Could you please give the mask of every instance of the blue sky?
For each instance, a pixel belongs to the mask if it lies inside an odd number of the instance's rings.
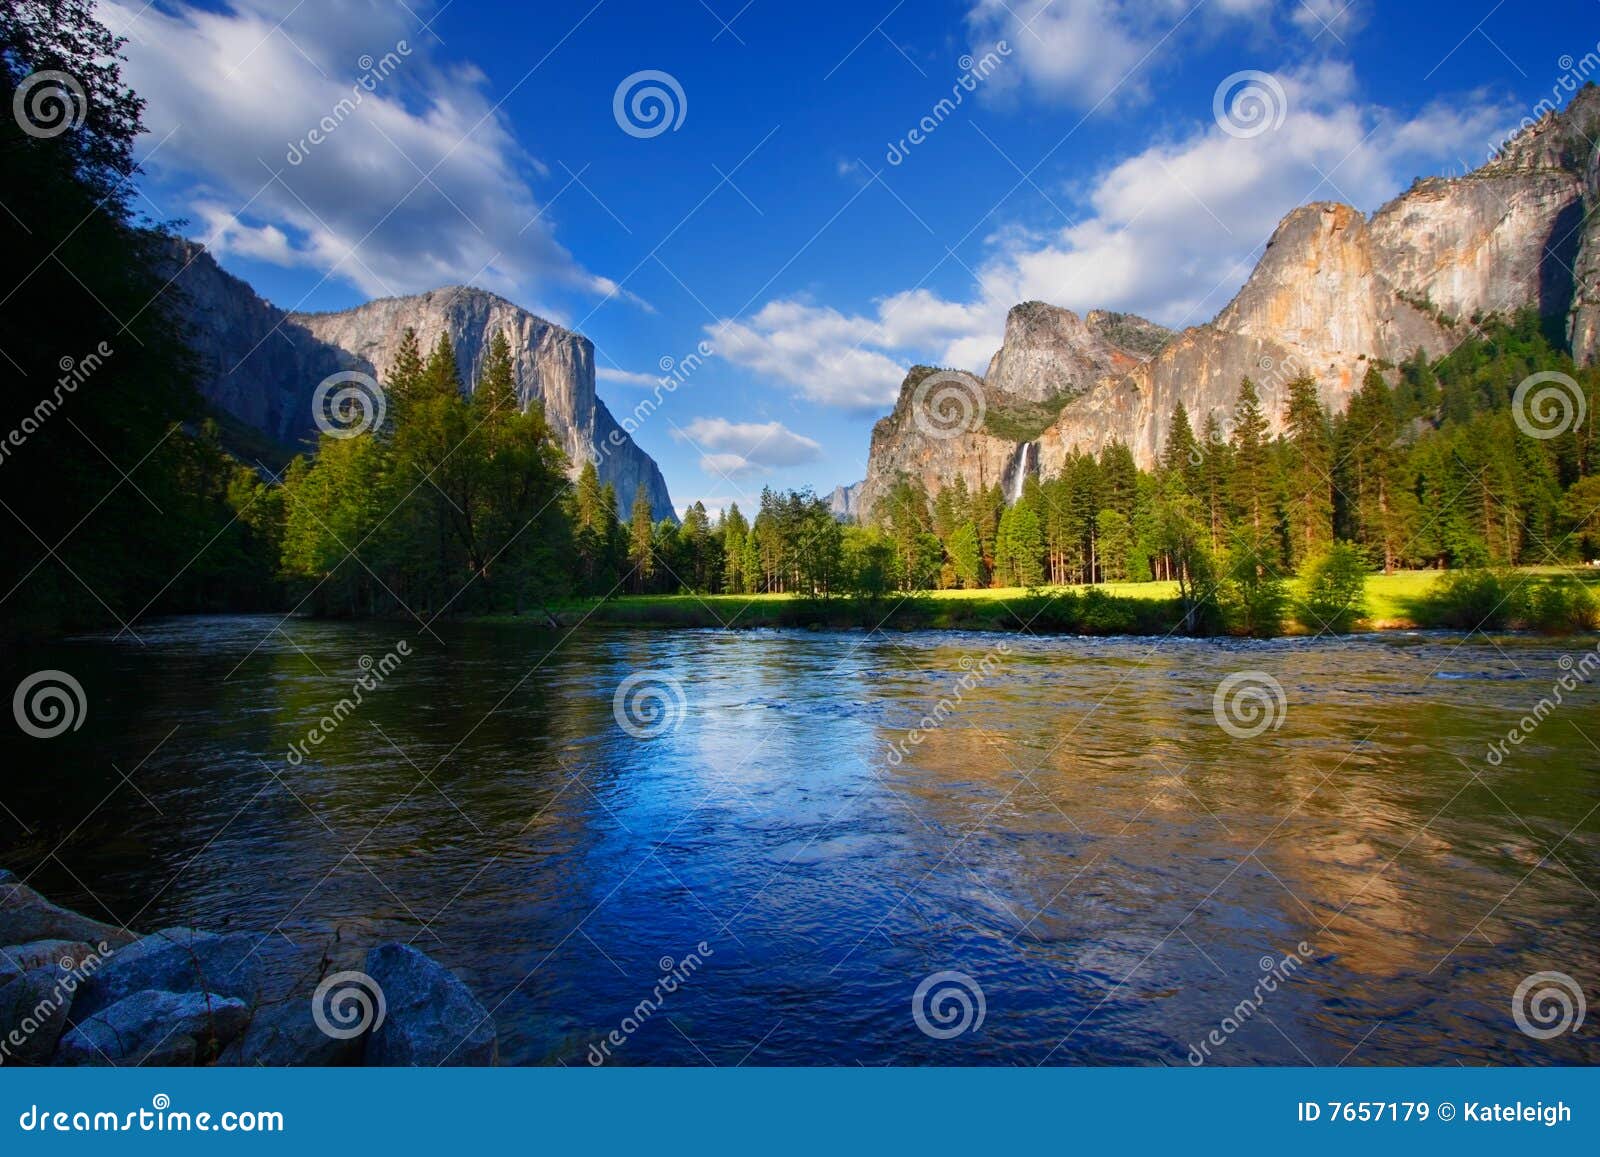
[[[1207,322],[1240,285],[1281,214],[1308,200],[1346,200],[1369,212],[1419,176],[1471,169],[1533,108],[1600,65],[1600,4],[1376,3],[1372,0],[928,0],[783,3],[773,0],[480,2],[239,0],[231,5],[101,1],[102,18],[129,37],[127,77],[148,101],[144,192],[151,215],[183,217],[226,266],[284,308],[331,309],[456,282],[487,287],[594,340],[601,395],[622,418],[666,365],[708,341],[715,352],[634,435],[662,466],[676,503],[751,504],[763,485],[829,488],[863,477],[871,423],[890,409],[905,368],[918,361],[982,370],[999,342],[1008,306],[1032,297],[1075,309],[1129,309],[1174,327]],[[619,85],[644,71],[668,74],[673,128],[635,119],[614,112]],[[290,147],[330,114],[337,126],[290,164]],[[364,75],[369,84],[353,111],[334,111]]]

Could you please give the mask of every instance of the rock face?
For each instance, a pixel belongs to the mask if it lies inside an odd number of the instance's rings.
[[[1034,301],[1015,306],[1009,312],[1002,347],[992,358],[984,379],[993,390],[1008,398],[1042,402],[1065,395],[1077,397],[1103,381],[1129,373],[1168,342],[1170,331],[1135,315],[1095,310],[1081,319],[1071,311]]]
[[[244,933],[220,935],[176,927],[153,933],[116,952],[105,965],[82,983],[73,1004],[74,1019],[89,1016],[138,992],[150,990],[173,992],[208,992],[255,1002],[261,994],[263,979],[260,959],[255,950],[262,937]]]
[[[495,333],[504,331],[510,343],[522,405],[541,402],[575,476],[585,459],[595,458],[601,480],[616,486],[620,514],[626,518],[637,486],[644,485],[656,518],[676,518],[666,484],[655,462],[631,440],[596,394],[592,343],[492,293],[456,285],[413,296],[380,299],[343,312],[288,313],[259,298],[247,284],[222,270],[198,243],[180,242],[173,247],[172,268],[181,321],[200,365],[202,393],[210,404],[284,444],[298,445],[314,433],[311,393],[326,376],[340,370],[359,370],[384,380],[406,327],[414,329],[424,353],[447,332],[456,351],[461,378],[471,389]]]
[[[365,1059],[368,1066],[484,1066],[497,1061],[497,1039],[493,1020],[462,982],[442,966],[408,944],[392,943],[373,948],[366,958],[366,972],[383,992],[387,1007],[385,1020],[367,1036]]]
[[[330,1036],[317,1025],[312,1014],[312,1002],[302,997],[256,1009],[247,1030],[226,1047],[219,1058],[218,1064],[271,1067],[343,1066],[361,1064],[364,1040],[361,1036],[345,1038]]]
[[[44,931],[44,937],[18,943],[0,939],[0,1066],[11,1063],[70,1065],[490,1065],[498,1062],[497,1032],[492,1018],[457,976],[409,945],[388,943],[368,951],[336,934],[329,943],[296,945],[271,934],[238,933],[221,935],[176,926],[144,937],[102,925],[53,904],[0,868],[0,933]],[[350,1029],[331,1004],[351,978],[382,993],[390,1014],[374,1028],[371,1018]],[[104,932],[93,944],[74,937]]]
[[[1592,143],[1600,126],[1600,89],[1586,87],[1561,114],[1549,114],[1506,146],[1492,162],[1461,178],[1422,180],[1368,218],[1350,205],[1314,202],[1286,215],[1244,287],[1212,321],[1174,336],[1139,318],[1093,312],[1083,318],[1036,302],[1015,307],[982,386],[989,421],[949,439],[931,436],[910,413],[916,386],[929,371],[913,369],[893,413],[876,425],[859,506],[868,512],[902,470],[921,479],[932,494],[959,475],[972,487],[1015,478],[1023,470],[1054,474],[1074,450],[1097,451],[1115,439],[1128,445],[1141,466],[1153,465],[1166,438],[1174,405],[1182,401],[1197,432],[1211,415],[1230,418],[1242,377],[1254,379],[1273,433],[1281,429],[1287,383],[1304,373],[1316,378],[1325,404],[1340,412],[1374,363],[1398,363],[1418,350],[1440,357],[1467,335],[1473,317],[1536,307],[1553,331],[1566,330],[1576,359],[1587,364],[1600,356],[1600,152]],[[1058,416],[1031,442],[1020,441],[1015,426],[994,421],[995,412],[1061,403]]]
[[[1019,409],[1042,428],[1051,413],[1105,384],[1119,380],[1142,365],[1171,339],[1170,331],[1135,315],[1095,311],[1082,318],[1070,311],[1040,302],[1025,302],[1009,310],[1004,344],[992,359],[985,379],[955,374],[946,390],[922,386],[938,370],[914,366],[904,381],[894,411],[874,426],[867,476],[856,498],[856,517],[866,522],[899,473],[919,478],[931,494],[960,474],[972,489],[1000,484],[1009,496],[1026,472],[1038,473],[1041,456],[995,427],[1006,413]]]
[[[836,486],[830,497],[830,509],[835,518],[842,522],[853,522],[857,520],[860,494],[864,482],[858,482],[845,486]]]
[[[61,1037],[54,1060],[56,1064],[139,1066],[182,1065],[213,1059],[222,1047],[243,1031],[251,1016],[245,1001],[204,992],[177,993],[161,990],[145,990],[128,995],[90,1017],[82,1018]]]
[[[4,1048],[4,1060],[27,1064],[42,1064],[48,1062],[68,1024],[72,995],[70,987],[63,981],[67,974],[57,967],[42,966],[14,975],[11,980],[0,982],[0,1042]]]
[[[96,944],[103,942],[114,947],[128,943],[135,938],[131,932],[83,916],[52,903],[7,870],[0,869],[0,945],[18,945],[47,940],[63,940]]]

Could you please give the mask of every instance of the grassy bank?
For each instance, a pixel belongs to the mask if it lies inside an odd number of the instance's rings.
[[[927,591],[869,600],[838,598],[823,600],[780,594],[742,595],[623,595],[604,600],[571,600],[551,605],[549,611],[564,627],[585,624],[652,627],[769,628],[862,628],[1030,631],[1045,633],[1162,635],[1173,631],[1181,615],[1175,582],[1101,584],[1095,587],[1052,587],[1033,592],[1020,588]],[[1585,591],[1600,597],[1600,571],[1536,567],[1486,576],[1463,598],[1459,579],[1438,571],[1416,571],[1370,576],[1366,590],[1367,612],[1357,629],[1376,630],[1425,627],[1494,628],[1543,625],[1558,630],[1573,626],[1568,619],[1541,624],[1519,617],[1540,590]],[[1291,619],[1284,633],[1307,633]],[[501,616],[492,621],[527,621]]]

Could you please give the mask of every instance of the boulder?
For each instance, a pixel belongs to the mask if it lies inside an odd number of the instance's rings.
[[[0,948],[0,985],[5,984],[25,972],[37,969],[56,967],[69,971],[77,968],[86,960],[99,957],[98,947],[85,942],[59,939],[48,939]]]
[[[48,1062],[67,1026],[73,995],[69,972],[63,972],[57,965],[28,970],[0,985],[0,1055],[6,1063],[43,1064]]]
[[[81,985],[74,1006],[75,1020],[90,1015],[132,994],[150,989],[175,993],[209,991],[255,1004],[263,984],[263,967],[255,950],[262,938],[245,932],[222,935],[174,926],[146,936],[121,949]]]
[[[242,1000],[210,993],[145,990],[128,995],[85,1019],[75,1014],[76,1025],[62,1035],[53,1062],[62,1065],[185,1065],[208,1059],[247,1028],[250,1017],[249,1008]]]
[[[0,944],[19,944],[55,939],[97,944],[103,941],[114,947],[129,943],[136,937],[127,930],[94,920],[53,904],[9,871],[0,868]]]
[[[367,955],[364,970],[382,993],[387,1008],[383,1021],[366,1035],[365,1063],[370,1066],[480,1066],[496,1064],[498,1055],[496,1031],[491,1017],[459,978],[422,952],[404,943],[390,943],[373,948]]]
[[[304,998],[263,1006],[257,1010],[245,1032],[225,1048],[216,1062],[220,1065],[281,1067],[292,1066],[344,1066],[362,1063],[363,1038],[337,1039],[323,1032],[313,1019],[311,997],[308,993]]]

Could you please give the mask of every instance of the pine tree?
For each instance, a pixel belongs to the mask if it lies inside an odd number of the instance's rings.
[[[1254,383],[1247,377],[1242,379],[1235,409],[1233,434],[1231,444],[1233,460],[1232,503],[1236,516],[1249,525],[1254,536],[1260,540],[1265,528],[1265,515],[1269,486],[1269,466],[1267,440],[1267,424]]]
[[[1038,514],[1034,504],[1025,499],[1014,506],[1011,530],[1011,550],[1015,576],[1019,585],[1032,589],[1041,586],[1044,580],[1042,561],[1045,543]]]
[[[478,421],[492,432],[504,426],[505,422],[519,412],[518,395],[510,345],[503,332],[497,332],[492,339],[484,361],[480,377],[472,397]]]
[[[748,524],[736,503],[730,503],[720,522],[724,556],[723,588],[726,593],[746,593],[745,548],[749,530]]]
[[[679,578],[698,592],[710,592],[712,585],[710,562],[711,536],[709,518],[702,501],[697,500],[686,512],[677,536],[683,559],[683,567],[679,572]]]
[[[1161,461],[1161,468],[1171,482],[1182,486],[1190,493],[1199,496],[1199,473],[1202,457],[1185,406],[1180,402],[1175,403],[1170,420],[1170,426]]]
[[[637,488],[632,507],[629,529],[628,557],[634,576],[635,589],[641,592],[647,590],[655,574],[655,561],[653,553],[654,529],[651,504],[644,486],[641,482]]]
[[[429,355],[423,371],[419,394],[432,397],[461,396],[462,387],[455,352],[448,332],[443,332]]]
[[[425,369],[414,328],[406,327],[386,376],[386,387],[392,407],[398,411],[416,394],[422,382]]]
[[[1288,445],[1286,517],[1290,566],[1296,570],[1327,549],[1333,543],[1332,458],[1328,418],[1320,400],[1316,380],[1308,376],[1300,376],[1289,383],[1284,415]]]
[[[1200,496],[1206,511],[1211,537],[1211,550],[1215,554],[1220,552],[1230,519],[1230,491],[1232,483],[1232,450],[1225,436],[1218,415],[1213,411],[1206,419],[1203,436],[1204,459],[1199,472]]]
[[[1361,388],[1352,399],[1341,427],[1340,484],[1338,497],[1346,509],[1345,526],[1352,541],[1381,550],[1385,574],[1394,572],[1404,529],[1395,477],[1398,457],[1394,443],[1398,433],[1391,391],[1375,367],[1366,373]]]

